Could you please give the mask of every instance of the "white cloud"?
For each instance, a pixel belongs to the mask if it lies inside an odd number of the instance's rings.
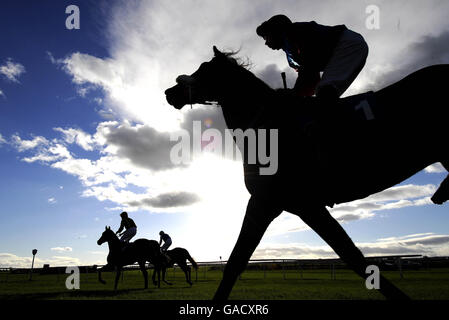
[[[47,200],[48,202],[48,203],[52,204],[56,204],[57,202],[55,198],[52,197]]]
[[[7,142],[0,133],[0,144],[3,144],[7,143]]]
[[[442,235],[431,233],[423,233],[383,239],[379,239],[372,242],[355,242],[356,246],[367,256],[401,255],[410,254],[417,254],[431,256],[445,256],[449,255],[449,235]],[[313,246],[301,243],[293,243],[289,244],[265,244],[256,249],[251,259],[274,258],[312,259],[325,258],[333,258],[337,257],[333,250],[328,246]]]
[[[0,65],[0,75],[2,75],[8,79],[8,80],[13,82],[20,83],[19,82],[18,78],[25,72],[25,68],[22,64],[18,63],[15,63],[9,58],[4,65]]]
[[[50,249],[51,251],[64,252],[71,252],[74,250],[70,247],[55,247]]]
[[[58,128],[54,128],[54,130],[60,132],[64,135],[64,141],[70,144],[75,143],[87,151],[92,151],[94,147],[94,141],[91,135],[84,132],[83,130],[79,129],[75,129],[71,128],[67,129]]]
[[[54,256],[50,258],[41,258],[36,255],[34,265],[37,269],[41,267],[45,264],[49,264],[51,266],[77,266],[81,265],[81,261],[77,258],[61,256]],[[23,257],[10,253],[0,253],[0,267],[4,268],[8,267],[19,268],[31,268],[32,257]]]
[[[436,186],[431,184],[426,185],[422,185],[406,184],[408,185],[395,186],[363,199],[337,205],[329,210],[333,217],[341,223],[364,219],[368,219],[372,218],[379,212],[388,210],[397,209],[414,206],[432,205],[430,198],[436,190]],[[306,230],[310,228],[296,216],[287,213],[283,213],[270,225],[266,234],[270,236]]]
[[[0,96],[4,97],[5,98],[6,97],[2,90],[0,88]]]
[[[12,136],[12,145],[20,152],[36,148],[40,146],[46,145],[50,142],[49,141],[43,137],[39,136],[35,137],[31,140],[23,140],[16,134]]]
[[[425,168],[425,172],[430,173],[440,173],[447,172],[447,170],[440,164],[442,163],[438,163],[434,164]]]

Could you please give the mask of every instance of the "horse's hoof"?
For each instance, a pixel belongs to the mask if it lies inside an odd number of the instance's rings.
[[[435,194],[432,198],[431,196],[431,200],[434,204],[441,205],[446,201],[448,200],[446,199],[445,199],[440,195],[442,194]]]
[[[447,177],[440,185],[439,187],[431,198],[431,201],[436,204],[440,205],[449,200],[449,180]]]

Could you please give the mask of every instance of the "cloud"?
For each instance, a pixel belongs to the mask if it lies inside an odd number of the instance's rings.
[[[377,213],[389,210],[428,205],[432,205],[430,198],[436,190],[436,186],[431,184],[424,185],[406,184],[408,185],[395,186],[378,193],[372,195],[366,198],[350,202],[337,205],[329,210],[332,216],[341,223],[345,223],[365,219],[370,219],[376,216]],[[286,213],[282,213],[269,227],[266,233],[270,236],[300,231],[309,230],[310,228],[300,220],[297,216]]]
[[[176,166],[170,159],[170,151],[176,142],[170,141],[170,133],[166,132],[160,132],[149,126],[145,125],[141,125],[131,126],[127,124],[123,124],[104,134],[107,145],[116,147],[116,155],[120,157],[129,159],[133,163],[138,166],[155,170],[161,170],[173,168]]]
[[[155,208],[164,208],[181,207],[190,205],[200,200],[199,196],[193,193],[187,192],[172,192],[168,193],[164,193],[152,198],[143,199],[139,201],[133,201],[126,204],[135,207],[143,207],[147,206]]]
[[[23,257],[10,253],[0,253],[0,267],[5,268],[9,267],[18,268],[31,268],[32,258],[30,257]],[[62,256],[54,256],[50,258],[46,258],[42,259],[36,256],[34,264],[35,268],[41,268],[44,264],[48,264],[51,266],[77,266],[81,265],[81,261],[77,258]]]
[[[18,78],[24,73],[25,73],[25,68],[22,64],[13,62],[11,58],[9,58],[4,65],[0,65],[0,75],[2,75],[7,79],[12,82],[20,83],[19,82]]]
[[[70,128],[66,129],[58,128],[54,128],[54,130],[60,132],[64,135],[64,139],[67,143],[71,144],[75,142],[78,145],[82,148],[87,151],[92,151],[94,147],[94,141],[91,135],[84,132],[83,130],[79,129]]]
[[[284,88],[284,87],[281,75],[282,71],[286,73],[286,83],[288,88],[292,88],[296,81],[298,74],[294,72],[292,68],[286,67],[282,70],[275,64],[268,64],[265,68],[257,72],[256,75],[257,76],[273,88],[276,89],[280,88]]]
[[[399,255],[412,254],[416,254],[430,256],[445,256],[449,255],[449,235],[442,235],[431,233],[408,235],[400,237],[393,237],[385,239],[381,239],[371,242],[355,242],[356,246],[367,256]],[[291,244],[267,244],[257,248],[251,259],[276,258],[311,259],[326,258],[333,258],[337,257],[333,250],[328,246],[312,246],[300,243],[295,243]]]
[[[378,66],[370,71],[371,82],[363,89],[378,90],[400,80],[409,74],[427,66],[438,64],[445,64],[449,63],[449,30],[445,30],[438,35],[424,35],[410,44],[397,56],[391,61],[391,65]]]
[[[50,249],[51,251],[64,252],[71,252],[74,250],[70,247],[55,247]]]
[[[56,204],[57,202],[55,198],[52,197],[47,200],[49,204]]]
[[[0,144],[6,144],[7,142],[0,133]]]
[[[48,140],[41,136],[34,137],[32,140],[23,140],[16,134],[12,136],[12,145],[20,152],[36,148],[40,146],[46,145],[50,142]]]
[[[2,90],[0,88],[0,96],[4,97],[5,98],[6,97]]]
[[[441,163],[438,163],[431,165],[425,168],[425,172],[430,173],[440,173],[447,172],[447,170],[443,167]]]

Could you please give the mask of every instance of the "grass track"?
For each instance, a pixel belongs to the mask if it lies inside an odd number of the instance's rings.
[[[68,274],[56,275],[43,275],[35,274],[32,281],[28,281],[28,275],[0,273],[0,299],[49,299],[53,300],[66,299],[120,299],[183,300],[210,300],[218,286],[222,273],[218,270],[206,270],[204,266],[198,270],[197,274],[193,270],[192,277],[194,284],[191,288],[184,280],[184,274],[178,269],[174,272],[170,268],[167,278],[173,285],[161,284],[160,290],[151,284],[147,290],[143,290],[143,278],[140,271],[125,271],[124,280],[120,280],[117,293],[112,290],[115,275],[111,273],[104,273],[103,278],[107,281],[107,285],[100,284],[97,279],[97,274],[81,274],[79,290],[66,290],[65,281]],[[285,280],[283,270],[257,271],[246,271],[236,284],[229,299],[242,300],[344,300],[348,299],[365,300],[382,300],[383,296],[375,290],[367,290],[362,279],[350,270],[336,270],[336,280],[331,280],[330,270],[304,270],[301,277],[299,270],[291,270],[285,271]],[[429,269],[416,271],[404,271],[404,279],[400,279],[399,273],[394,271],[386,271],[381,273],[392,281],[413,299],[449,300],[449,269]]]

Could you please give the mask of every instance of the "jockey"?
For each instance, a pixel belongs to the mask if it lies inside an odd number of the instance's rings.
[[[137,227],[134,221],[130,218],[128,216],[127,212],[122,212],[120,215],[122,219],[121,224],[119,230],[115,233],[121,236],[120,241],[124,243],[128,243],[136,234],[137,230]],[[120,234],[120,233],[124,228],[126,229],[121,235]]]
[[[315,94],[319,100],[331,104],[346,91],[364,66],[368,53],[368,46],[361,35],[348,29],[345,25],[327,26],[318,24],[314,21],[293,23],[286,15],[275,15],[260,25],[255,32],[265,40],[265,45],[274,50],[282,49],[286,53],[288,64],[299,73],[293,89],[293,94],[304,97],[309,97]],[[321,78],[319,72],[323,72]]]
[[[163,232],[165,231],[160,231],[159,236],[160,234],[160,239],[159,244],[160,246],[163,240],[165,242],[161,248],[162,253],[163,252],[167,251],[167,249],[171,246],[172,242],[172,241],[169,235],[165,233]]]

